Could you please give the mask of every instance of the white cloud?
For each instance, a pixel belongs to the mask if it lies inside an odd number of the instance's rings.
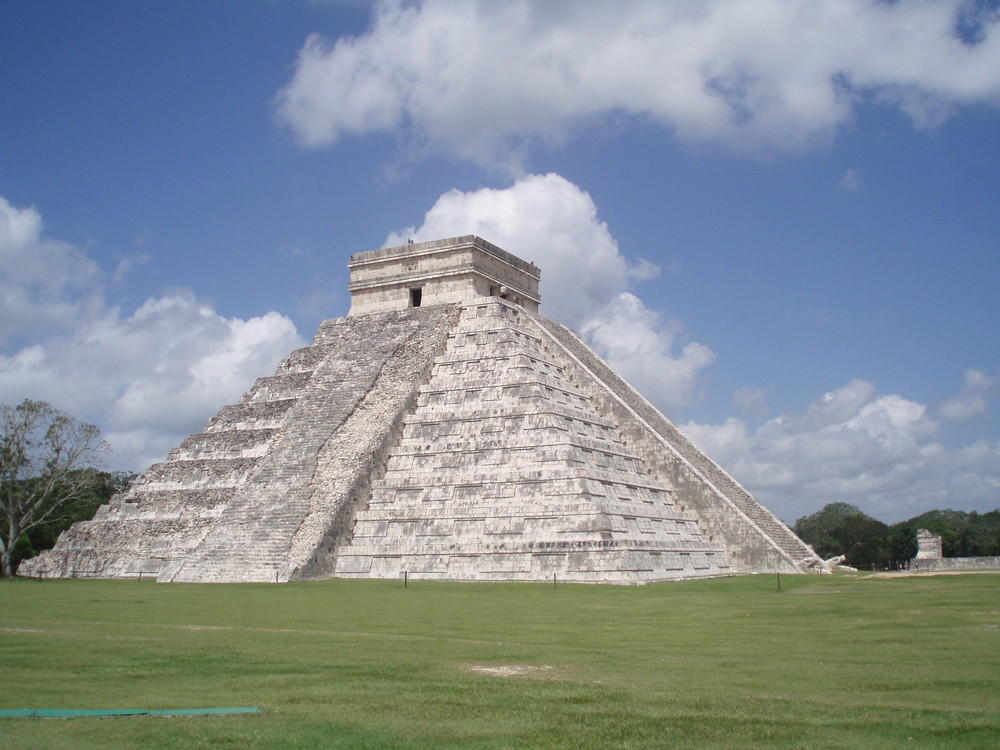
[[[0,195],[0,345],[14,336],[24,337],[68,328],[80,317],[92,314],[103,305],[98,282],[99,273],[96,264],[77,248],[67,243],[44,237],[42,217],[35,208],[16,208]]]
[[[408,238],[420,241],[473,233],[541,267],[543,305],[548,316],[578,328],[588,318],[592,310],[628,288],[633,268],[648,273],[648,261],[632,265],[620,252],[606,225],[598,219],[596,207],[590,195],[558,174],[526,176],[505,189],[483,189],[467,192],[452,190],[442,195],[426,214],[420,228],[411,227],[388,236],[386,244],[404,244]]]
[[[988,412],[990,399],[1000,393],[1000,374],[990,376],[982,371],[972,369],[965,371],[963,387],[959,392],[943,400],[937,406],[936,414],[942,420],[952,422],[967,422],[983,416]]]
[[[742,420],[731,418],[719,425],[688,423],[681,429],[752,491],[765,505],[790,522],[831,502],[847,501],[884,521],[902,520],[934,508],[992,509],[1000,505],[1000,443],[979,442],[953,450],[937,441],[939,423],[931,416],[928,407],[898,395],[881,395],[870,381],[854,380],[814,401],[804,412],[779,416],[752,432]]]
[[[149,300],[129,316],[103,302],[102,276],[96,264],[77,247],[43,236],[41,217],[35,209],[16,209],[0,197],[0,297],[2,330],[14,344],[0,350],[0,401],[15,402],[27,397],[44,400],[101,426],[113,448],[112,468],[141,469],[161,458],[186,435],[195,431],[224,404],[235,400],[258,376],[271,372],[281,358],[303,343],[289,319],[273,311],[248,320],[224,318],[184,288]]]
[[[464,0],[382,1],[375,6],[371,28],[364,35],[331,41],[311,34],[300,52],[294,75],[277,96],[278,116],[309,147],[325,146],[345,135],[382,131],[399,132],[412,144],[482,163],[516,168],[524,147],[539,139],[557,143],[571,136],[574,130],[615,112],[657,121],[688,141],[721,143],[736,149],[795,150],[828,140],[865,97],[902,109],[920,126],[933,126],[963,104],[1000,101],[1000,22],[995,11],[979,11],[963,0],[880,2],[876,0],[637,0],[625,4],[591,0],[514,0],[502,3]]]
[[[473,233],[527,260],[535,262],[542,270],[542,314],[575,328],[612,365],[661,408],[671,411],[689,404],[696,391],[701,370],[716,358],[704,344],[682,342],[682,325],[649,308],[629,290],[634,282],[656,273],[655,265],[643,260],[632,262],[623,256],[605,224],[598,219],[596,206],[586,192],[557,174],[523,176],[508,189],[483,189],[466,193],[454,190],[442,195],[426,214],[420,227],[410,227],[388,236],[386,245],[404,244],[408,238],[420,241]]]
[[[622,292],[594,310],[592,315],[583,323],[580,332],[584,339],[634,387],[666,412],[673,412],[690,404],[696,394],[702,370],[715,360],[715,354],[708,346],[694,342],[679,344],[682,325],[677,320],[664,320],[661,314],[646,307],[643,302],[629,292]]]

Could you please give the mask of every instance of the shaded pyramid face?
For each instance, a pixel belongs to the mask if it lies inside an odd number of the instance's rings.
[[[90,520],[73,525],[50,551],[22,564],[22,575],[125,577],[154,574],[162,581],[281,581],[330,577],[421,578],[452,580],[545,580],[634,583],[756,572],[798,572],[812,551],[588,349],[571,331],[534,313],[538,295],[526,280],[514,301],[504,291],[531,266],[475,237],[363,253],[393,285],[398,279],[384,263],[404,260],[411,285],[398,294],[381,280],[366,287],[350,317],[324,322],[311,346],[293,353],[272,377],[261,378],[239,403],[229,406]],[[440,256],[473,271],[468,284],[492,293],[461,296],[452,270],[435,268],[444,300],[428,306],[391,308],[399,298],[418,304],[411,258]],[[479,269],[501,261],[505,266],[484,281]],[[473,253],[455,262],[453,252]]]

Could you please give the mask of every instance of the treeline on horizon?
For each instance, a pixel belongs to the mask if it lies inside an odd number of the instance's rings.
[[[855,506],[844,502],[835,502],[827,505],[815,513],[799,518],[792,527],[793,531],[825,559],[838,555],[846,555],[846,564],[859,569],[894,569],[914,558],[917,552],[917,530],[924,529],[942,537],[943,556],[948,557],[985,557],[1000,556],[1000,509],[983,513],[948,510],[931,510],[907,520],[888,525],[868,515]]]

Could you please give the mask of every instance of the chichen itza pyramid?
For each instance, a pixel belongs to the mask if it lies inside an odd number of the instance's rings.
[[[572,331],[539,315],[538,268],[473,235],[354,254],[350,260],[352,305],[348,317],[324,321],[310,346],[291,353],[273,376],[260,378],[237,404],[229,405],[88,521],[76,523],[61,536],[55,548],[21,564],[19,574],[52,577],[156,577],[161,581],[224,582],[278,582],[329,577],[601,582],[627,584],[759,572],[804,572],[816,563],[813,551],[592,352]]]

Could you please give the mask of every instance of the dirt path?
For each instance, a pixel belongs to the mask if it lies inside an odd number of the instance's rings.
[[[893,578],[897,577],[930,576],[948,576],[978,574],[1000,574],[1000,569],[971,569],[969,570],[928,570],[888,571],[868,574],[862,577],[871,578]]]

